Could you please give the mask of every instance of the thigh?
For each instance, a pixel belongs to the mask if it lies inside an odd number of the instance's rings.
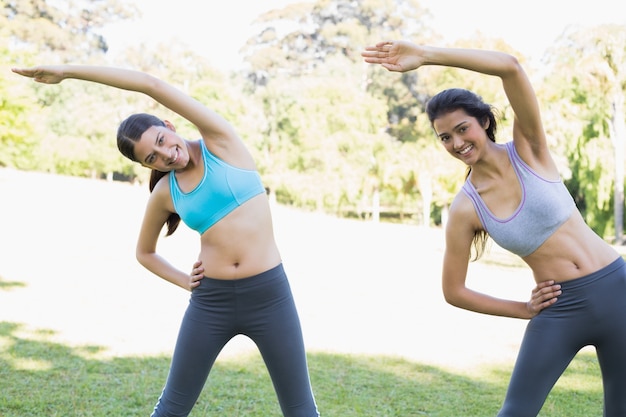
[[[254,312],[254,317],[250,317],[250,326],[246,328],[246,333],[257,345],[267,367],[279,400],[284,416],[295,417],[314,417],[319,415],[317,409],[311,387],[305,350],[300,322],[288,282],[286,278],[273,283],[271,291],[267,288],[263,289],[263,308]],[[267,296],[271,293],[272,303]]]
[[[581,347],[578,335],[572,333],[573,327],[557,319],[541,314],[529,321],[520,349],[507,392],[503,406],[498,415],[500,417],[536,417],[544,403],[551,389]]]
[[[626,416],[626,364],[626,274],[623,270],[604,278],[596,285],[595,298],[593,306],[597,329],[599,334],[595,344],[602,373],[605,403],[605,413],[606,417],[619,416]]]
[[[597,348],[598,357],[602,375],[604,394],[605,417],[622,416],[626,416],[626,342],[622,336],[622,340],[618,343]]]
[[[220,314],[215,314],[192,299],[188,307],[181,324],[166,383],[155,409],[153,416],[185,416],[190,413],[202,390],[212,367],[219,353],[227,342],[234,336],[228,322],[228,318]]]

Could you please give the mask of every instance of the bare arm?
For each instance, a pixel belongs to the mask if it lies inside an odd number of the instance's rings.
[[[449,221],[446,227],[446,247],[444,255],[442,275],[442,287],[445,299],[450,304],[463,309],[485,314],[516,318],[529,319],[533,317],[543,309],[556,302],[556,298],[560,293],[560,287],[550,281],[539,284],[532,292],[530,301],[525,302],[501,299],[466,288],[466,278],[472,241],[478,220],[468,221],[468,219],[475,219],[476,215],[470,201],[460,194],[455,200],[450,211]]]
[[[362,55],[366,63],[379,64],[390,71],[404,72],[416,69],[425,65],[435,65],[459,68],[499,77],[502,81],[504,90],[514,112],[514,138],[517,150],[524,159],[530,163],[536,162],[549,169],[554,168],[548,149],[537,100],[534,90],[523,68],[514,56],[497,51],[455,48],[442,48],[418,45],[404,41],[386,41],[366,48]]]
[[[242,167],[253,167],[253,163],[245,147],[230,124],[218,114],[184,92],[162,80],[148,74],[137,71],[112,67],[72,65],[55,65],[53,66],[40,66],[29,68],[13,68],[12,71],[23,76],[32,78],[38,82],[48,84],[55,84],[67,79],[74,79],[94,82],[121,89],[143,93],[186,119],[196,126],[209,148],[220,156]]]
[[[167,281],[187,290],[191,290],[199,285],[202,276],[203,269],[199,261],[194,264],[192,268],[192,272],[188,274],[176,268],[156,252],[158,238],[167,219],[173,210],[169,196],[169,190],[166,183],[167,177],[164,177],[157,185],[151,194],[147,204],[138,239],[136,249],[136,257],[139,263],[151,272]]]

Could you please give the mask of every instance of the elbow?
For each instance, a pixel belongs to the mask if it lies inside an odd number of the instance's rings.
[[[449,289],[444,288],[443,293],[445,301],[452,306],[461,308],[462,303],[460,295],[457,291],[453,291]]]
[[[455,298],[451,296],[444,293],[444,298],[446,302],[447,303],[455,307],[458,307],[458,303],[456,302]]]
[[[138,248],[135,253],[135,257],[139,264],[143,265],[141,266],[147,267],[148,261],[150,254],[146,252],[141,250]]]
[[[505,62],[506,72],[512,74],[523,73],[524,71],[522,64],[521,64],[516,56],[508,54],[504,54],[505,60]]]
[[[138,253],[137,252],[135,257],[138,263],[143,266],[145,267],[146,266],[145,263],[143,256],[142,256]]]

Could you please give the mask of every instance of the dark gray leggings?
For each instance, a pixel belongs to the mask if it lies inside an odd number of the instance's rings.
[[[602,374],[604,393],[604,417],[626,417],[626,264],[621,257],[601,270],[587,276],[561,283],[562,293],[556,303],[543,311],[528,323],[503,407],[499,413],[498,417],[536,417],[551,389],[579,350],[588,345],[595,346]]]
[[[274,268],[253,277],[236,280],[220,280],[205,277],[193,292],[181,325],[168,377],[164,389],[154,410],[153,417],[181,417],[188,416],[201,392],[211,369],[219,353],[228,341],[238,334],[249,336],[258,347],[269,372],[284,416],[291,417],[319,417],[310,382],[300,323],[288,281],[281,264]]]

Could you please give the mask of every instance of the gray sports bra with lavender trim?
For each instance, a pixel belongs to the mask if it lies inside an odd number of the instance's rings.
[[[469,197],[473,204],[484,229],[498,245],[522,257],[528,256],[538,248],[570,217],[575,207],[573,199],[561,180],[548,180],[540,176],[522,160],[516,151],[513,142],[507,142],[505,146],[510,160],[521,186],[522,196],[520,204],[513,214],[507,218],[503,219],[496,217],[488,208],[468,178],[462,187],[462,191]]]

